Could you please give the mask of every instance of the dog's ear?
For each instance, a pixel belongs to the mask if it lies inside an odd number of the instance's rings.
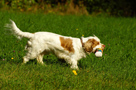
[[[93,37],[99,38],[97,36],[93,34]]]
[[[94,39],[89,39],[88,41],[84,43],[84,47],[85,51],[90,53],[94,50],[92,49],[101,43],[99,42]]]
[[[95,37],[96,37],[94,34],[92,35]]]
[[[88,41],[84,43],[84,47],[85,51],[90,53],[90,51],[91,53],[93,49],[92,46],[93,42],[92,44],[92,39],[89,39]]]

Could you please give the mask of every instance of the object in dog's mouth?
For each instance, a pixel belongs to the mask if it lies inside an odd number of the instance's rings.
[[[95,53],[95,56],[98,57],[102,57],[103,50],[100,48],[98,48]]]

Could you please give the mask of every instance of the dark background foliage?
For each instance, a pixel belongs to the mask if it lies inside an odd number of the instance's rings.
[[[0,3],[0,8],[3,9],[10,9],[24,11],[35,11],[33,12],[40,10],[45,12],[49,12],[47,11],[52,9],[50,8],[53,8],[53,12],[59,11],[66,13],[64,12],[68,11],[68,13],[72,11],[73,12],[77,12],[85,14],[86,10],[89,14],[95,13],[96,14],[105,13],[109,15],[116,16],[136,16],[136,0],[1,0]]]

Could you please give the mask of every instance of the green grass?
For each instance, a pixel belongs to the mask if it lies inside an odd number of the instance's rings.
[[[0,90],[35,90],[33,89],[40,90],[98,90],[135,90],[136,88],[136,46],[136,18],[108,17],[103,17],[81,16],[67,15],[63,16],[50,14],[38,14],[18,13],[4,12],[0,12]],[[44,57],[44,61],[47,65],[47,67],[37,64],[35,60],[29,62],[25,65],[21,65],[22,61],[22,58],[25,54],[24,48],[27,41],[24,37],[21,41],[9,33],[9,31],[4,29],[4,25],[9,22],[9,18],[15,21],[18,27],[23,31],[33,32],[42,31],[54,32],[55,33],[67,36],[77,37],[80,38],[83,34],[85,38],[94,34],[100,38],[102,43],[106,45],[102,58],[96,58],[94,54],[90,54],[87,58],[81,59],[79,62],[79,71],[77,71],[78,75],[74,75],[72,71],[69,66],[65,63],[60,61],[53,55],[49,55]]]

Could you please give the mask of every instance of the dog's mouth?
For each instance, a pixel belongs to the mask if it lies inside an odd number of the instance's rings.
[[[94,50],[93,54],[94,52],[94,54],[99,51],[102,52],[103,52],[103,49],[99,48],[95,49],[97,50]]]
[[[98,51],[96,50],[92,53],[96,53]]]

